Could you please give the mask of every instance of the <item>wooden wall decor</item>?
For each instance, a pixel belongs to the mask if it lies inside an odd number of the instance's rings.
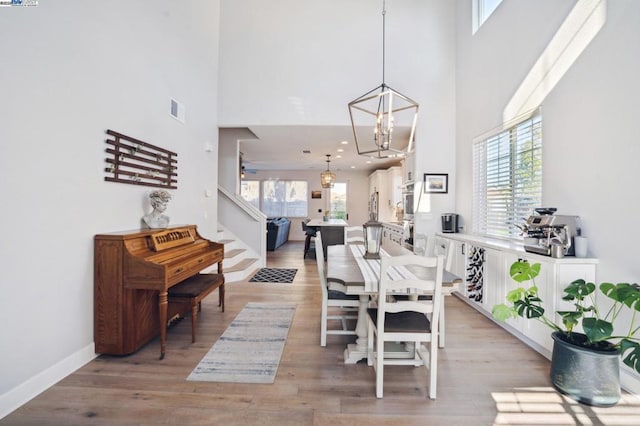
[[[108,146],[106,151],[109,155],[106,159],[107,166],[104,171],[109,175],[104,177],[107,181],[171,189],[177,189],[177,154],[167,150],[111,130],[105,131],[111,138],[105,139]]]

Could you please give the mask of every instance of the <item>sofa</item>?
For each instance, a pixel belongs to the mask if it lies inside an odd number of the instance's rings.
[[[291,222],[288,218],[280,217],[282,218],[267,218],[267,251],[273,251],[288,241]]]

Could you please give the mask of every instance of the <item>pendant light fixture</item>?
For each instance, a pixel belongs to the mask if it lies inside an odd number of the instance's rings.
[[[419,104],[393,89],[385,83],[385,51],[386,13],[385,0],[383,0],[382,17],[382,84],[366,93],[348,104],[350,117],[356,145],[359,155],[377,158],[385,158],[402,157],[413,150],[413,145]]]
[[[320,173],[321,180],[321,184],[322,188],[333,188],[336,177],[335,173],[331,172],[329,166],[330,160],[330,156],[331,155],[327,154],[327,161],[326,159],[327,165],[327,170]]]

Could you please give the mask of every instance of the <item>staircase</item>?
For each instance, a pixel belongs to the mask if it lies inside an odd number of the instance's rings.
[[[223,269],[226,283],[231,283],[237,281],[243,281],[250,278],[258,269],[262,267],[259,257],[249,249],[239,240],[234,238],[234,236],[229,236],[232,238],[226,238],[229,231],[223,229],[219,229],[217,242],[224,245],[224,254]]]

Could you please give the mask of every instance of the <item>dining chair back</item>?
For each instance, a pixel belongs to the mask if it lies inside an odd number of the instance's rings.
[[[368,364],[374,366],[376,377],[376,397],[383,398],[384,365],[423,365],[429,370],[429,389],[428,394],[430,399],[436,399],[438,340],[438,324],[442,302],[442,294],[443,256],[429,257],[408,254],[400,256],[388,256],[381,259],[380,279],[377,308],[368,308],[368,347],[367,356]],[[391,268],[401,268],[411,266],[430,270],[432,279],[418,279],[414,275],[400,274],[401,278],[392,279],[389,274]],[[385,353],[386,342],[404,342],[413,346],[412,351],[402,358],[398,353]],[[432,296],[429,300],[417,300],[413,298],[395,299],[392,294],[400,292],[415,294],[426,293]]]
[[[315,238],[317,266],[322,294],[321,321],[321,346],[326,346],[327,335],[355,335],[355,322],[357,319],[357,312],[359,304],[359,297],[356,295],[347,295],[344,284],[336,282],[328,282],[326,275],[326,268],[323,249],[321,231],[318,231]],[[329,321],[339,321],[341,328],[328,329]]]
[[[345,226],[344,229],[344,244],[358,243],[359,242],[364,243],[364,232],[362,226]]]
[[[444,270],[451,271],[453,256],[454,245],[452,243],[449,239],[437,236],[434,239],[434,245],[433,252],[434,256],[441,255],[444,257]]]
[[[413,246],[414,252],[415,253],[419,255],[427,255],[427,250],[428,238],[425,234],[419,233],[417,233],[414,238],[414,242]]]
[[[453,258],[454,256],[454,245],[450,239],[437,236],[434,240],[433,252],[434,256],[440,255],[444,256],[444,269],[451,272]],[[440,326],[439,347],[444,348],[445,346],[445,313],[444,298],[442,304],[441,310],[442,308],[440,319]]]

